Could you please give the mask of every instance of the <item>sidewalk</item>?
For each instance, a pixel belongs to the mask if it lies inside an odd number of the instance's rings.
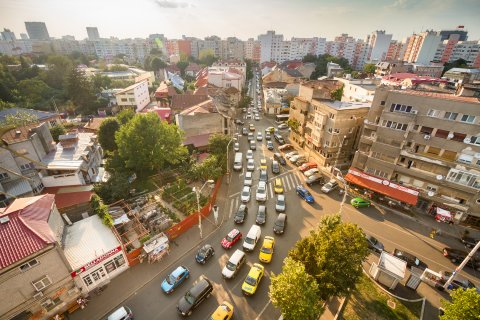
[[[69,319],[75,320],[92,319],[103,319],[114,308],[133,295],[140,290],[157,276],[164,271],[172,268],[178,260],[198,247],[199,243],[199,232],[198,228],[194,226],[183,234],[170,243],[170,253],[160,261],[156,263],[149,264],[145,262],[130,268],[112,280],[104,291],[98,296],[91,292],[89,301],[85,309],[77,311],[69,315]],[[222,184],[218,192],[216,202],[220,209],[221,214],[226,213],[226,203],[228,191],[227,179],[223,179]],[[213,219],[213,213],[210,218],[205,219],[202,226],[204,236],[202,242],[207,240],[221,225],[224,220],[220,220],[219,226],[215,226],[209,221]]]

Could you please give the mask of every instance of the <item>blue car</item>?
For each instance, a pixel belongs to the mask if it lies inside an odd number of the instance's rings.
[[[190,274],[190,273],[189,269],[183,266],[179,266],[170,274],[165,278],[161,285],[162,290],[167,294],[169,294],[173,292],[175,288],[177,288],[184,280],[189,278]]]
[[[308,203],[314,203],[314,199],[313,197],[308,190],[304,189],[306,188],[301,185],[298,185],[296,188],[296,193],[303,199]]]

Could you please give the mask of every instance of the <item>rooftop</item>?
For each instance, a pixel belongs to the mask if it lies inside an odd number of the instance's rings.
[[[3,123],[8,115],[15,115],[20,112],[20,114],[24,112],[37,117],[38,121],[42,122],[48,119],[57,117],[61,116],[58,114],[49,112],[30,109],[20,108],[10,108],[8,109],[0,110],[0,123]]]
[[[480,102],[479,98],[474,97],[458,96],[453,94],[445,93],[430,92],[426,91],[410,90],[401,90],[394,89],[389,91],[405,94],[435,98],[436,99],[449,100],[463,102],[480,104]]]
[[[88,119],[90,120],[85,124],[84,128],[87,129],[93,130],[97,131],[102,123],[102,122],[106,120],[108,118],[101,118],[97,117],[97,118]]]
[[[88,148],[93,146],[92,138],[96,137],[96,135],[92,133],[72,133],[70,134],[60,136],[60,142],[56,144],[56,149],[48,154],[46,156],[42,161],[50,170],[70,170],[79,169],[84,162],[83,155],[87,155],[89,152]]]
[[[371,106],[371,102],[351,102],[337,101],[329,100],[317,99],[313,99],[311,100],[317,101],[334,109],[339,110],[348,110],[366,108],[370,108]]]
[[[124,93],[134,89],[139,86],[147,83],[147,80],[142,80],[144,81],[138,82],[136,83],[127,87],[122,90],[117,92],[118,93],[115,93],[116,95]]]
[[[5,143],[10,144],[21,142],[27,140],[35,133],[32,129],[33,129],[42,125],[43,124],[37,123],[32,123],[30,124],[25,126],[14,128],[5,132],[2,137],[2,139]]]
[[[183,110],[189,108],[198,104],[205,101],[210,100],[210,98],[206,95],[202,95],[182,94],[178,94],[180,95],[176,95],[172,96],[171,104],[171,108],[175,110]]]

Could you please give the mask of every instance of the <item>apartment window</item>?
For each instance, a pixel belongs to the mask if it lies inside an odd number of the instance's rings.
[[[392,112],[399,112],[410,113],[412,110],[412,106],[403,105],[399,104],[392,104],[390,110]]]
[[[63,301],[58,297],[54,299],[48,299],[41,303],[41,306],[47,310],[48,311],[52,310],[57,305],[61,303]]]
[[[52,282],[48,276],[44,276],[43,278],[35,282],[32,282],[32,284],[37,291],[40,291],[52,284]]]
[[[454,132],[453,135],[452,139],[451,140],[459,142],[463,142],[465,140],[466,136],[466,134]],[[480,144],[480,141],[479,142]]]
[[[383,126],[389,128],[397,130],[406,131],[408,126],[409,125],[395,122],[388,120],[384,120],[383,122]]]
[[[426,152],[426,153],[439,156],[441,150],[440,148],[432,147],[430,146]]]
[[[444,151],[442,155],[442,159],[444,159],[454,161],[456,158],[457,153],[453,151],[445,150]]]
[[[456,119],[458,115],[458,113],[452,112],[446,112],[444,116],[444,119],[451,120],[456,120]]]
[[[34,164],[32,163],[26,163],[28,164],[20,165],[20,169],[23,170],[33,169],[34,168]]]
[[[448,135],[449,135],[449,131],[438,129],[437,130],[435,134],[435,137],[444,138],[442,139],[447,139]]]
[[[427,116],[434,117],[438,117],[440,113],[440,110],[433,109],[429,109],[427,113]]]
[[[470,139],[470,143],[473,144],[480,145],[480,137],[474,136],[473,135]]]
[[[368,173],[379,177],[386,178],[387,178],[388,174],[387,173],[377,169],[371,168],[367,168],[366,171]]]
[[[330,112],[329,117],[330,119],[334,119],[335,118],[335,114],[331,113]]]
[[[126,98],[121,98],[122,103],[123,102],[127,102],[129,100]]]
[[[475,119],[475,116],[469,115],[464,115],[466,114],[462,115],[461,120],[459,121],[469,123],[474,123]]]
[[[477,180],[479,177],[470,173],[465,172],[454,169],[451,169],[448,175],[447,176],[446,180],[449,181],[460,184],[473,187],[473,188],[480,189],[480,184]]]
[[[33,259],[19,266],[19,269],[23,272],[24,272],[35,266],[39,264],[39,261],[35,259]]]
[[[470,164],[471,164],[473,160],[473,156],[472,155],[464,154],[460,154],[459,158],[456,160],[459,162]]]
[[[8,179],[9,177],[8,173],[0,173],[0,181]]]
[[[433,128],[424,126],[422,126],[420,130],[420,134],[421,133],[428,135],[432,135],[431,134],[433,130]]]
[[[381,101],[380,104],[380,105],[384,106],[385,105],[385,101]]]

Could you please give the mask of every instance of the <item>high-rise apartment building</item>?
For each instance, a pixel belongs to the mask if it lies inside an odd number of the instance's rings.
[[[468,37],[468,30],[467,32],[464,28],[464,26],[458,26],[457,29],[447,30],[441,30],[439,33],[441,37],[441,41],[447,40],[453,35],[458,35],[458,40],[461,41],[467,41]]]
[[[88,38],[90,40],[96,40],[100,39],[100,37],[99,32],[97,27],[86,27]]]
[[[368,44],[369,48],[368,60],[373,61],[381,61],[385,59],[392,39],[392,34],[386,34],[384,30],[378,30],[374,32],[367,36],[365,42]]]
[[[260,43],[261,48],[260,57],[260,63],[271,61],[281,62],[280,59],[283,43],[283,35],[275,34],[275,31],[267,31],[267,34],[259,35],[257,39]]]
[[[408,38],[405,42],[406,47],[404,56],[403,60],[407,62],[413,62],[421,64],[429,64],[433,61],[438,47],[441,42],[441,37],[437,32],[430,30],[417,34],[414,34]]]
[[[50,37],[45,23],[43,22],[25,22],[26,29],[29,37],[32,40],[50,40]]]
[[[15,41],[16,39],[16,38],[14,33],[8,29],[4,28],[4,31],[0,32],[0,40],[9,41]]]
[[[435,61],[444,63],[448,62],[452,62],[456,60],[461,59],[465,60],[469,66],[476,68],[480,68],[480,41],[459,41],[460,35],[456,34],[452,34],[449,39],[444,41],[438,46],[434,59]]]
[[[244,49],[244,53],[245,59],[249,59],[255,62],[260,62],[261,45],[259,41],[252,39],[254,38],[249,38],[246,42],[245,40]]]

